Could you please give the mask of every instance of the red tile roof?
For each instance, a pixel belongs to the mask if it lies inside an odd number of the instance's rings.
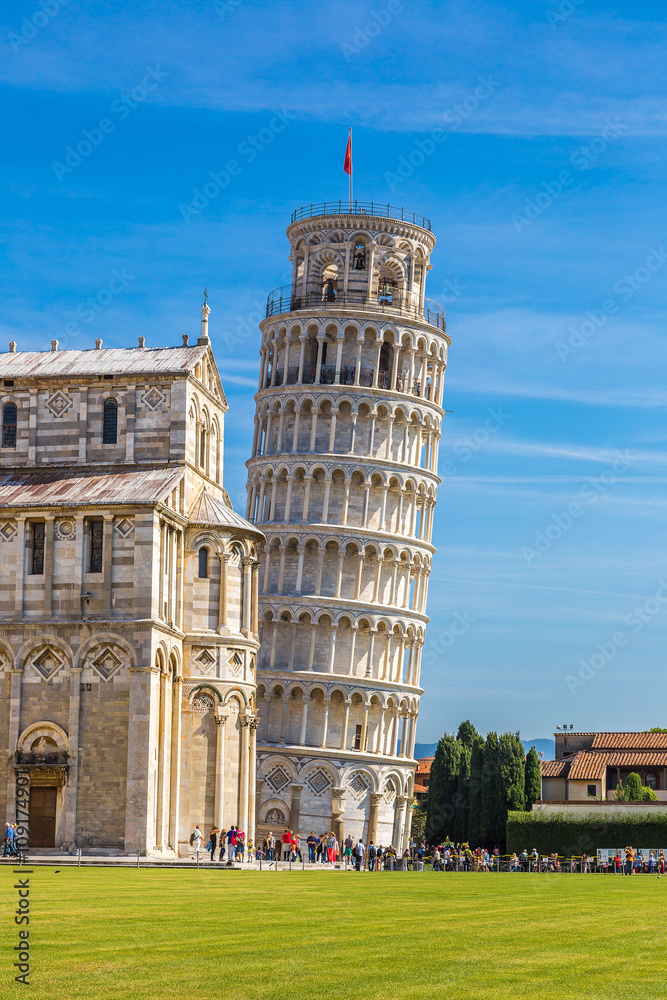
[[[663,749],[667,750],[667,733],[631,732],[612,732],[608,733],[596,733],[593,740],[592,749],[613,749],[622,750]]]
[[[416,773],[429,774],[434,760],[434,755],[429,757],[422,758],[417,761]]]
[[[623,767],[667,767],[667,748],[662,751],[636,752],[623,752],[611,753],[609,761],[609,766]]]
[[[600,779],[604,774],[609,760],[610,754],[606,753],[597,753],[584,751],[577,754],[575,758],[570,761],[570,770],[567,776],[569,780],[575,780]]]
[[[427,794],[429,789],[425,786],[420,784],[415,784],[413,789],[415,794]]]
[[[562,759],[557,761],[543,761],[541,765],[541,772],[543,777],[566,777],[568,772],[571,761],[568,759]]]

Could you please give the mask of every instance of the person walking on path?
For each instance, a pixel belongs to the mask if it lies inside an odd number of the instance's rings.
[[[345,864],[346,868],[351,864],[352,860],[352,855],[353,841],[349,833],[344,842],[344,852]]]
[[[282,855],[283,853],[282,861],[289,861],[290,856],[291,844],[291,831],[285,829],[281,839],[282,839]]]
[[[235,861],[236,851],[236,827],[231,826],[227,834],[227,851],[228,863]]]
[[[199,825],[196,826],[191,836],[191,841],[194,851],[192,858],[192,860],[199,860],[199,855],[201,850],[201,846],[203,838]]]
[[[215,858],[215,854],[217,843],[217,839],[220,832],[219,828],[215,824],[211,830],[209,836],[209,841],[207,847],[207,852],[209,850],[212,862]]]
[[[368,871],[374,871],[375,869],[376,849],[373,841],[370,841],[368,849]]]
[[[219,836],[219,854],[218,861],[221,863],[224,859],[226,851],[227,839],[227,830],[221,829]]]
[[[307,839],[308,852],[309,858],[309,863],[315,863],[316,858],[317,838],[312,830]]]
[[[272,862],[275,858],[276,841],[275,837],[270,830],[267,840],[267,860]]]

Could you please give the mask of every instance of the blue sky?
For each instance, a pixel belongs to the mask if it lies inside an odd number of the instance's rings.
[[[256,385],[259,316],[268,291],[288,280],[286,226],[294,206],[347,196],[342,163],[348,125],[354,126],[355,194],[426,214],[438,239],[428,293],[445,304],[451,337],[439,497],[434,536],[438,549],[429,592],[430,634],[425,652],[419,740],[431,741],[469,716],[480,729],[520,729],[524,737],[548,736],[559,722],[581,729],[641,729],[667,721],[655,702],[664,691],[667,603],[665,537],[667,479],[664,304],[667,287],[665,41],[664,5],[536,0],[509,5],[481,2],[265,3],[249,0],[84,5],[47,0],[3,5],[0,80],[5,154],[0,165],[2,342],[46,350],[52,337],[71,347],[125,346],[144,334],[150,346],[179,344],[182,333],[196,334],[203,286],[209,286],[212,337],[231,408],[226,431],[226,486],[242,510]],[[240,166],[207,205],[189,211],[196,193],[233,160]],[[429,141],[433,129],[445,130],[444,142]],[[83,156],[66,155],[84,139]]]

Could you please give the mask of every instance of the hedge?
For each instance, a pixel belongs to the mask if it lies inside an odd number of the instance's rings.
[[[641,848],[667,848],[667,814],[663,813],[652,817],[642,814],[597,816],[593,814],[575,815],[561,813],[509,812],[507,823],[507,852],[520,854],[525,848],[529,853],[534,847],[543,855],[555,853],[564,856],[580,856],[585,853],[593,856],[598,848],[621,849],[628,845]]]

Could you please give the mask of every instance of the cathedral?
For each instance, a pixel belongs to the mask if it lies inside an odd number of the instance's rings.
[[[414,782],[414,755],[432,542],[448,338],[441,308],[424,296],[434,238],[429,220],[386,205],[336,203],[299,208],[288,226],[292,282],[270,294],[261,330],[259,383],[244,518],[234,511],[223,485],[224,415],[228,409],[208,334],[209,306],[203,302],[200,338],[177,347],[104,348],[98,338],[95,349],[19,352],[14,342],[0,358],[0,673],[6,696],[0,720],[7,772],[0,785],[8,822],[28,822],[31,849],[91,849],[172,857],[188,854],[191,829],[239,825],[255,843],[287,826],[303,835],[332,831],[404,849],[409,838]]]
[[[186,853],[194,824],[240,824],[252,839],[255,813],[256,677],[258,643],[258,547],[263,535],[233,510],[222,484],[224,416],[228,408],[208,337],[209,306],[204,303],[198,343],[174,348],[147,347],[142,336],[135,348],[79,350],[18,351],[14,342],[0,358],[2,438],[0,455],[0,666],[4,695],[0,725],[7,769],[0,787],[8,820],[29,827],[30,849],[100,848],[121,853],[150,853],[168,857]],[[17,794],[17,786],[29,787],[29,817]]]

